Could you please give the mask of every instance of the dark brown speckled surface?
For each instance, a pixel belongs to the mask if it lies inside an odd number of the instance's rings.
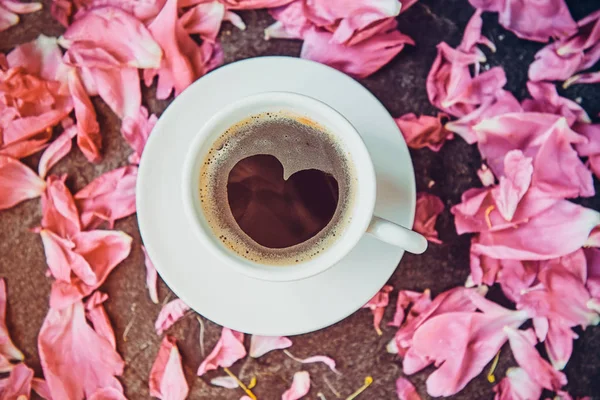
[[[385,327],[383,337],[376,336],[371,324],[371,312],[361,310],[345,320],[325,330],[294,338],[293,353],[300,357],[316,354],[326,354],[335,358],[343,375],[337,376],[322,365],[300,365],[279,352],[273,352],[257,360],[247,358],[231,369],[247,381],[253,375],[259,379],[254,391],[260,399],[277,399],[289,385],[294,372],[304,369],[311,373],[312,387],[307,399],[316,399],[320,391],[330,400],[338,398],[325,384],[326,379],[344,398],[361,385],[365,376],[372,375],[376,381],[359,399],[396,399],[394,382],[401,373],[400,360],[384,350],[394,331]],[[408,48],[381,71],[362,81],[384,104],[395,117],[407,112],[434,113],[425,93],[425,78],[435,55],[435,45],[443,39],[453,46],[458,44],[465,25],[473,11],[466,0],[423,0],[399,18],[401,30],[415,39],[417,48]],[[27,363],[41,375],[35,340],[47,310],[50,280],[45,277],[45,259],[39,236],[28,231],[40,222],[39,200],[31,200],[0,214],[0,276],[6,277],[9,291],[8,323],[16,344],[25,352]],[[132,255],[113,272],[102,289],[111,295],[106,307],[118,338],[118,349],[128,364],[122,380],[129,399],[148,399],[148,375],[160,342],[152,327],[160,307],[150,303],[144,284],[145,273],[136,218],[132,216],[117,223],[117,227],[135,237]],[[437,223],[443,245],[432,244],[424,256],[405,256],[390,282],[396,289],[431,290],[435,294],[464,282],[468,272],[468,238],[455,235],[450,213],[446,210]],[[416,172],[418,190],[427,190],[441,197],[448,207],[457,203],[463,190],[479,185],[475,172],[480,165],[477,150],[458,139],[450,142],[437,154],[427,150],[411,151]],[[68,185],[74,192],[100,174],[125,164],[130,151],[119,135],[119,121],[100,100],[94,99],[104,139],[105,159],[98,165],[89,164],[77,148],[54,169],[54,173],[69,173]],[[295,41],[263,41],[262,30],[272,21],[266,12],[249,11],[241,13],[249,28],[241,33],[225,23],[221,38],[227,62],[262,55],[299,55],[300,43]],[[489,56],[489,64],[505,66],[509,87],[519,98],[526,96],[526,70],[540,44],[520,40],[497,25],[496,15],[484,15],[484,33],[498,45],[498,53]],[[209,379],[221,373],[211,372],[204,378],[195,377],[195,372],[203,357],[198,343],[199,324],[191,313],[169,331],[178,339],[191,389],[190,399],[240,399],[242,391],[216,388],[208,384]],[[600,328],[588,328],[575,343],[575,352],[565,371],[569,379],[568,388],[573,395],[590,395],[600,399]],[[17,44],[35,39],[38,34],[59,35],[64,29],[50,17],[47,6],[43,11],[23,17],[20,25],[0,34],[0,51],[7,52]],[[590,115],[597,115],[600,110],[599,85],[577,85],[565,93],[572,99],[579,97]],[[482,375],[472,381],[455,399],[489,399],[493,398],[492,387]],[[569,1],[574,18],[578,19],[599,7],[597,0]],[[206,321],[205,346],[209,352],[219,336],[220,327]],[[154,101],[151,89],[144,92],[145,102],[153,112],[160,114],[168,102]],[[502,377],[505,369],[515,364],[506,345],[502,351],[497,376]],[[424,398],[428,370],[411,378]],[[600,197],[580,201],[588,207],[600,209]],[[160,299],[173,296],[161,281],[159,288]],[[133,325],[124,341],[123,335],[125,328],[133,318]],[[394,307],[388,307],[384,321],[389,321]],[[25,160],[30,165],[36,165],[38,157]],[[431,179],[436,183],[431,189],[426,189]],[[395,291],[390,303],[395,304]]]

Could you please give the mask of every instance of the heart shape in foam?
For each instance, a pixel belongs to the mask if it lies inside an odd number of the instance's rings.
[[[238,162],[229,173],[227,185],[228,202],[234,218],[242,230],[257,243],[268,248],[284,248],[299,244],[309,239],[325,228],[335,214],[339,197],[338,183],[332,175],[315,169],[302,170],[295,173],[285,181],[283,177],[284,169],[280,161],[274,156],[261,154],[248,157]]]

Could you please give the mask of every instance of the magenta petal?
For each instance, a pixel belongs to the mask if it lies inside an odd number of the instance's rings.
[[[529,188],[531,182],[533,170],[532,159],[524,156],[520,150],[512,150],[507,153],[504,160],[504,176],[499,177],[499,182],[498,189],[492,191],[498,210],[505,220],[511,221],[515,213],[519,203]]]
[[[135,187],[137,176],[137,166],[127,166],[110,171],[96,178],[74,196],[77,206],[81,212],[81,217],[82,225],[87,229],[92,229],[97,227],[105,221],[112,227],[115,220],[131,215],[135,212]]]
[[[250,357],[258,358],[271,351],[280,349],[284,349],[292,346],[292,341],[288,338],[284,336],[268,336],[252,335],[251,340],[249,353]]]
[[[157,334],[160,335],[165,331],[175,324],[179,319],[181,319],[190,308],[180,299],[176,299],[171,301],[164,306],[159,313],[155,322],[155,329]]]
[[[151,369],[149,381],[150,395],[159,399],[168,400],[183,400],[187,398],[189,392],[189,388],[185,378],[180,354],[177,347],[175,338],[169,336],[165,336],[158,351],[157,357]]]
[[[537,112],[554,114],[564,116],[567,120],[570,127],[576,122],[587,123],[591,122],[590,118],[583,108],[575,102],[559,95],[554,84],[546,82],[527,82],[528,91],[534,99],[525,99],[522,104],[524,110],[528,112]]]
[[[9,157],[0,155],[0,210],[9,208],[25,200],[34,198],[40,196],[43,192],[46,186],[45,182],[41,179],[30,169],[19,161]]]
[[[296,400],[300,399],[305,396],[309,392],[310,388],[310,377],[308,372],[305,371],[295,372],[293,379],[292,384],[290,388],[284,392],[281,398],[283,400]]]
[[[524,369],[516,367],[511,367],[506,372],[506,377],[502,379],[500,383],[492,388],[496,394],[494,400],[516,400],[539,399],[541,396],[543,388],[538,383],[531,379]]]
[[[553,367],[557,370],[563,370],[571,356],[573,349],[573,340],[578,338],[578,336],[572,329],[558,321],[551,321],[549,324],[549,328],[545,342],[545,347],[549,358]]]
[[[15,360],[24,360],[24,356],[19,349],[15,346],[10,338],[6,324],[6,304],[7,300],[5,279],[0,278],[0,373],[7,372],[11,370],[14,366],[8,361]]]
[[[247,354],[243,344],[243,334],[226,328],[223,328],[220,338],[210,354],[203,361],[200,365],[196,375],[201,376],[208,371],[217,369],[219,367],[227,368],[234,364],[237,360],[244,358]]]
[[[535,347],[535,336],[531,330],[525,331],[519,330],[514,327],[506,326],[502,329],[508,337],[513,355],[520,367],[538,384],[546,389],[555,391],[559,389],[567,383],[566,376],[562,373],[553,369],[551,365],[540,356]]]
[[[146,284],[149,294],[151,300],[154,304],[158,304],[157,281],[158,275],[157,277],[157,272],[144,246],[141,246],[144,255],[146,271]]]
[[[421,398],[413,384],[407,379],[403,377],[399,377],[396,381],[396,390],[399,400],[421,400]]]
[[[443,242],[438,238],[438,233],[435,228],[435,225],[438,217],[443,211],[445,207],[444,204],[439,197],[426,193],[422,192],[417,194],[416,209],[415,219],[413,227],[414,230],[422,234],[431,242],[439,244]]]
[[[38,347],[42,368],[51,393],[54,399],[79,399],[93,395],[99,389],[110,387],[122,391],[122,387],[116,376],[123,374],[124,362],[109,342],[88,325],[86,321],[83,304],[79,301],[61,310],[50,309],[42,326],[38,338]],[[77,370],[77,374],[72,373]]]

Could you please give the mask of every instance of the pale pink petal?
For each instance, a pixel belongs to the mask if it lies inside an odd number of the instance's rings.
[[[444,128],[459,135],[469,144],[477,143],[477,135],[473,127],[485,119],[508,113],[523,111],[521,105],[511,92],[503,90],[499,90],[496,94],[495,98],[486,100],[475,110],[454,121],[447,122]]]
[[[98,49],[106,51],[116,58],[122,67],[145,68],[157,68],[160,64],[162,53],[160,46],[155,42],[147,28],[138,20],[128,13],[118,8],[109,6],[95,8],[86,12],[74,21],[60,39],[61,46],[68,48],[72,45],[78,43],[83,44],[91,49]],[[77,63],[79,67],[89,66],[86,57],[82,57]]]
[[[549,324],[549,327],[544,344],[549,358],[554,369],[559,370],[563,370],[570,358],[573,350],[573,340],[578,338],[578,335],[569,327],[563,324],[559,321],[552,320]]]
[[[313,25],[307,18],[305,13],[304,2],[297,0],[287,5],[269,10],[269,12],[273,18],[277,21],[265,29],[264,33],[266,41],[272,38],[291,39],[301,39],[306,31]]]
[[[258,358],[271,351],[280,349],[284,349],[292,346],[292,341],[288,338],[284,336],[268,336],[252,335],[251,340],[249,353],[250,357]]]
[[[19,16],[5,8],[0,4],[0,32],[4,31],[13,26],[18,24],[20,20]]]
[[[313,28],[307,30],[304,35],[304,41],[300,57],[322,63],[358,78],[364,78],[374,73],[390,61],[403,49],[405,44],[414,44],[414,40],[396,30],[397,24],[396,19],[389,19],[387,23],[381,26],[380,30],[368,39],[352,46],[347,46],[331,42],[333,35],[329,32]]]
[[[77,123],[77,142],[80,149],[90,162],[99,162],[101,158],[100,152],[102,145],[102,140],[94,108],[83,86],[76,69],[72,69],[69,73],[68,78],[68,84],[74,106]]]
[[[472,245],[472,250],[490,257],[501,259],[532,260],[550,259],[568,254],[580,248],[586,241],[592,229],[600,223],[600,213],[593,210],[577,205],[566,200],[560,200],[551,207],[525,222],[519,225],[517,229],[505,229],[494,231],[483,231],[477,240]],[[533,236],[537,240],[530,240]],[[562,234],[556,235],[556,231]]]
[[[588,123],[591,122],[590,118],[583,108],[575,102],[559,95],[554,84],[546,82],[527,82],[527,88],[533,99],[525,99],[522,103],[523,111],[532,112],[550,113],[565,116],[570,127],[576,122]]]
[[[6,302],[7,304],[6,286],[4,278],[0,278],[0,373],[6,372],[10,371],[13,367],[9,362],[11,360],[24,360],[24,356],[18,348],[13,343],[9,335],[7,326],[6,325]]]
[[[116,377],[122,374],[124,366],[123,360],[108,341],[88,325],[85,318],[84,306],[79,300],[61,310],[51,308],[41,328],[38,338],[38,347],[42,368],[53,399],[80,399],[91,396],[99,389],[110,387],[122,391],[122,387]]]
[[[569,36],[577,31],[577,25],[570,15],[568,7],[563,0],[553,0],[540,3],[515,0],[469,0],[474,7],[486,11],[499,12],[498,20],[501,25],[523,39],[542,42],[547,42],[550,38],[565,37]]]
[[[42,379],[34,377],[31,383],[32,388],[42,399],[47,400],[52,400],[52,397],[46,381]],[[117,400],[122,400],[120,399],[114,399]]]
[[[88,399],[91,400],[128,400],[123,393],[122,389],[118,389],[110,387],[107,388],[99,389]]]
[[[205,2],[198,4],[188,10],[181,16],[179,20],[186,32],[190,34],[199,34],[202,39],[214,42],[216,39],[226,12],[225,6],[217,0],[212,0],[214,1]]]
[[[436,316],[432,318],[417,329],[414,335],[412,345],[418,355],[435,363],[439,368],[431,374],[427,380],[427,392],[432,396],[449,396],[458,392],[472,379],[479,374],[498,352],[507,339],[506,333],[501,328],[505,326],[518,327],[528,319],[528,313],[523,311],[511,311],[488,301],[478,295],[472,295],[473,299],[479,297],[477,308],[485,308],[485,312],[451,312]]]
[[[295,373],[293,379],[291,387],[283,393],[281,399],[284,400],[296,400],[300,399],[305,396],[309,392],[310,388],[310,377],[308,372],[304,371],[300,371]]]
[[[155,329],[157,334],[160,335],[165,331],[175,324],[179,319],[181,319],[190,308],[180,299],[176,299],[171,301],[164,306],[159,313],[155,322]]]
[[[22,2],[14,0],[2,0],[2,6],[15,13],[20,14],[25,14],[34,12],[42,9],[42,3],[34,2]]]
[[[489,39],[482,35],[481,31],[483,25],[483,21],[481,17],[482,11],[481,9],[477,9],[470,19],[465,29],[461,43],[457,49],[467,53],[473,52],[477,44],[487,45],[493,53],[496,51],[496,47]]]
[[[107,294],[96,291],[88,298],[85,304],[86,313],[86,317],[90,322],[97,333],[111,344],[114,349],[116,349],[116,341],[114,332],[112,325],[104,308],[103,304],[108,298]]]
[[[295,361],[303,364],[318,363],[322,363],[329,367],[334,373],[339,373],[336,368],[336,361],[331,358],[327,356],[321,355],[312,356],[307,358],[303,359],[296,357],[286,350],[285,349],[284,353]]]
[[[477,169],[477,174],[483,186],[486,187],[493,186],[495,183],[496,179],[492,171],[484,164],[482,164],[481,168]]]
[[[139,112],[141,105],[141,93],[139,73],[136,68],[107,69],[99,68],[89,68],[88,71],[97,89],[98,95],[104,100],[114,113],[122,119],[131,118],[136,118]]]
[[[426,193],[422,192],[417,194],[415,221],[413,227],[414,230],[424,235],[430,242],[439,244],[442,243],[438,236],[438,232],[436,231],[435,226],[438,217],[444,210],[444,204],[439,197]]]
[[[540,50],[535,55],[535,60],[530,64],[528,72],[528,78],[532,81],[557,80],[566,80],[577,72],[583,60],[583,51],[566,54],[559,54],[560,42],[553,42]]]
[[[506,377],[502,379],[498,385],[494,386],[493,390],[496,394],[493,400],[518,400],[539,399],[541,396],[543,388],[538,383],[531,379],[524,369],[517,367],[511,367],[506,372]]]
[[[40,151],[47,147],[52,135],[50,131],[45,131],[35,136],[40,139],[31,139],[17,142],[4,146],[0,146],[0,155],[7,156],[16,159],[21,159],[27,157]]]
[[[141,246],[142,250],[144,254],[146,273],[146,284],[149,294],[151,300],[154,304],[158,304],[157,279],[158,277],[157,272],[144,246]]]
[[[27,367],[24,363],[19,363],[13,368],[8,377],[0,381],[0,396],[4,399],[8,400],[17,399],[15,400],[29,399],[32,386],[32,381],[34,374],[33,370]]]
[[[162,342],[155,361],[151,369],[149,381],[150,395],[165,400],[184,400],[188,395],[189,389],[183,370],[181,357],[177,347],[175,338],[166,335]]]
[[[422,293],[406,290],[399,291],[396,306],[396,310],[392,322],[387,324],[390,326],[400,327],[404,321],[407,314],[407,310],[410,305],[410,310],[406,319],[407,323],[426,309],[431,303],[431,294],[428,288]]]
[[[42,227],[51,231],[62,238],[71,238],[81,231],[79,216],[74,200],[69,190],[65,185],[66,175],[60,177],[52,175],[47,178],[46,183],[46,189],[42,195],[41,203],[42,205],[42,219],[41,223]]]
[[[144,148],[149,136],[157,121],[157,118],[155,114],[149,116],[148,110],[143,106],[141,106],[138,115],[135,117],[127,117],[122,121],[121,130],[122,135],[134,151],[134,153],[129,157],[129,161],[134,164],[139,164],[140,159]]]
[[[272,8],[282,6],[288,4],[294,0],[223,0],[223,3],[230,9],[249,9]]]
[[[41,179],[29,168],[17,160],[6,156],[0,155],[0,210],[10,208],[19,203],[25,200],[34,198],[40,196],[43,192],[46,186],[45,182]]]
[[[73,272],[79,276],[82,281],[93,285],[96,281],[96,277],[89,264],[81,255],[74,251],[75,245],[71,240],[60,237],[50,230],[42,229],[40,233],[44,249],[47,264],[51,274],[55,279],[66,282],[71,282],[71,273]]]
[[[389,285],[385,285],[378,293],[363,306],[363,308],[367,308],[371,310],[373,314],[373,324],[376,332],[380,335],[383,334],[380,327],[383,316],[385,309],[389,303],[389,294],[393,289],[393,287]]]
[[[396,381],[396,390],[399,400],[421,400],[421,398],[413,384],[407,379],[403,377],[399,377]]]
[[[230,376],[222,376],[211,379],[210,383],[215,386],[217,386],[229,389],[234,389],[238,387],[239,387],[239,385],[236,379]]]
[[[375,0],[367,1],[339,2],[324,0],[313,0],[305,3],[305,12],[309,20],[318,27],[334,32],[330,42],[340,44],[348,44],[355,34],[379,21],[397,16],[399,14],[401,6],[400,2],[395,0]]]
[[[469,106],[476,106],[482,104],[489,99],[493,99],[499,91],[503,88],[506,83],[506,76],[504,70],[500,67],[494,67],[470,79],[455,85],[450,81],[446,98],[442,99],[440,104],[442,110],[449,110],[453,107],[458,105]]]
[[[588,142],[576,144],[577,153],[581,156],[588,157],[588,165],[594,174],[598,177],[600,177],[600,124],[577,124],[572,128],[577,132],[584,136]]]
[[[66,130],[50,144],[42,154],[38,166],[38,172],[41,178],[45,178],[48,171],[57,163],[69,153],[72,147],[72,140],[76,135],[78,131],[76,127],[71,127]]]
[[[106,221],[110,227],[114,226],[114,221],[125,217],[135,213],[136,209],[135,202],[135,188],[137,176],[137,166],[126,166],[108,172],[96,178],[74,196],[77,206],[81,213],[81,218],[82,224],[85,229],[92,229],[97,227]]]
[[[532,286],[537,276],[539,262],[531,261],[507,260],[500,260],[501,269],[498,273],[496,281],[500,284],[503,292],[508,298],[514,302],[518,302],[521,296],[525,290]]]
[[[494,198],[499,212],[505,220],[511,221],[515,213],[519,203],[529,188],[531,182],[533,170],[532,159],[524,156],[521,150],[512,150],[507,153],[504,160],[504,175],[499,177],[499,186],[491,192]]]
[[[453,140],[453,134],[445,129],[442,120],[449,117],[443,113],[438,113],[437,117],[422,115],[418,118],[414,113],[409,113],[395,119],[396,123],[410,148],[418,149],[427,147],[434,151],[439,151],[446,140]]]
[[[103,283],[114,268],[130,254],[132,238],[123,232],[117,231],[91,231],[78,233],[73,239],[77,253],[81,255],[90,265],[96,277],[96,283],[92,285],[85,284],[82,280],[77,277],[72,277],[71,282],[57,281],[53,282],[50,298],[50,304],[52,308],[59,309],[66,307],[88,295],[98,288]]]
[[[201,363],[197,372],[197,376],[202,376],[208,371],[214,370],[220,367],[227,368],[234,364],[238,360],[243,358],[247,355],[243,342],[244,334],[234,331],[224,327],[222,331],[221,336],[212,351]]]
[[[16,46],[7,56],[7,60],[10,67],[22,67],[30,74],[38,76],[48,81],[58,81],[64,85],[61,90],[66,90],[68,67],[62,62],[62,54],[58,45],[56,37],[50,37],[40,34],[36,40]]]
[[[555,391],[559,389],[567,383],[566,376],[562,373],[553,369],[551,365],[541,357],[535,347],[535,336],[532,330],[523,331],[510,326],[506,326],[502,329],[508,337],[513,355],[519,365],[531,378],[531,379],[544,388]]]

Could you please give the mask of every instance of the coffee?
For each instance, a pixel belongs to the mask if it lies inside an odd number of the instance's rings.
[[[327,129],[308,119],[285,111],[254,115],[232,126],[219,136],[209,150],[201,167],[199,194],[204,215],[215,236],[230,249],[245,258],[262,264],[279,265],[303,262],[319,254],[341,235],[350,218],[348,214],[354,195],[355,186],[353,168],[347,153]]]

